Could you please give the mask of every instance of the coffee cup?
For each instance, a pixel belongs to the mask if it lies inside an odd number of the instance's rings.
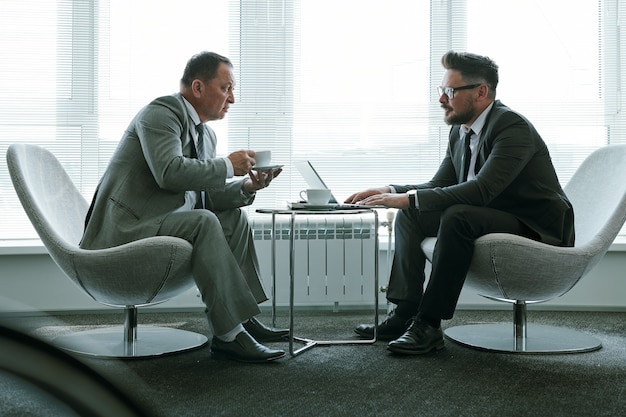
[[[256,162],[255,165],[257,167],[267,167],[271,165],[271,158],[272,158],[270,150],[263,150],[261,151],[256,151],[254,158]]]
[[[328,204],[330,199],[331,191],[327,189],[309,189],[300,191],[300,197],[304,200],[309,204],[314,205],[324,205]]]

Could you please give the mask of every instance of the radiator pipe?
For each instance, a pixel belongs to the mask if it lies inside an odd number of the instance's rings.
[[[386,213],[386,221],[381,222],[381,226],[387,227],[388,234],[387,255],[387,278],[388,280],[386,285],[380,287],[380,292],[386,293],[388,289],[388,284],[391,271],[392,261],[392,249],[393,227],[395,214],[395,210],[388,210]],[[391,303],[387,300],[387,313],[390,314],[392,309]]]

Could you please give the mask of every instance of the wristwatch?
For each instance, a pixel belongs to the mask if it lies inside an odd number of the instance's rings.
[[[407,193],[409,201],[409,207],[412,209],[416,209],[417,207],[417,200],[416,193],[417,195],[417,190],[409,190]]]

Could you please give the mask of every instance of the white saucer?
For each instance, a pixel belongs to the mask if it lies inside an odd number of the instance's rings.
[[[253,166],[252,169],[253,170],[266,172],[267,171],[271,171],[276,170],[284,166],[285,165],[274,165],[270,166],[263,166],[259,167]]]

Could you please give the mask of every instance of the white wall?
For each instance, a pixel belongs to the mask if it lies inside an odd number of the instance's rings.
[[[0,313],[21,313],[30,314],[39,311],[54,311],[99,310],[106,311],[111,309],[92,300],[79,289],[65,276],[42,248],[34,249],[24,250],[4,250],[4,254],[0,255]],[[614,245],[601,262],[568,293],[558,299],[532,306],[536,309],[626,311],[626,251],[623,245]],[[167,302],[150,309],[203,309],[197,290],[193,289]],[[510,309],[508,305],[487,300],[468,291],[464,291],[461,296],[458,307],[462,309]],[[381,246],[380,262],[381,284],[386,283],[386,251]],[[381,307],[385,305],[384,294],[381,294],[380,301]],[[354,309],[354,305],[339,306]],[[269,302],[263,305],[269,308]],[[285,305],[286,301],[278,303]]]

